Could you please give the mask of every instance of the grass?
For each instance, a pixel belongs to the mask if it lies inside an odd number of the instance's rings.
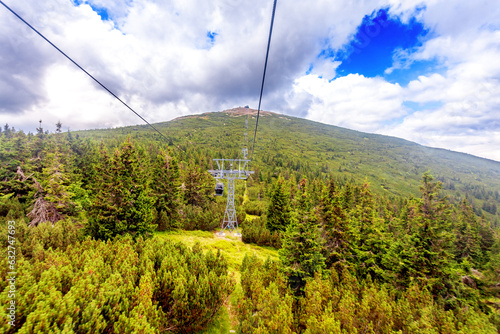
[[[226,304],[218,313],[215,317],[213,321],[207,329],[201,331],[196,334],[219,334],[236,333],[237,331],[238,322],[236,316],[232,311],[233,306],[237,305],[239,296],[243,293],[241,286],[238,282],[232,294]]]
[[[182,242],[190,248],[198,241],[203,249],[215,252],[219,249],[228,262],[228,269],[235,277],[237,284],[232,294],[224,307],[218,313],[209,327],[197,334],[222,334],[236,332],[237,325],[237,321],[235,316],[231,309],[237,302],[238,296],[241,292],[240,280],[241,276],[240,267],[245,254],[251,255],[255,255],[263,260],[270,258],[274,260],[278,260],[278,251],[270,247],[263,247],[250,244],[246,244],[241,241],[241,237],[226,232],[224,237],[217,236],[217,231],[213,232],[201,231],[189,231],[180,230],[176,231],[162,232],[155,233],[158,237],[178,242]]]
[[[229,313],[227,307],[223,307],[216,315],[213,321],[207,329],[198,332],[198,334],[224,334],[231,333],[231,330],[236,331],[232,325]]]
[[[178,230],[180,231],[160,232],[157,233],[158,237],[180,242],[181,242],[191,247],[197,242],[201,243],[202,248],[215,252],[219,249],[228,262],[229,271],[234,274],[237,280],[239,281],[240,275],[240,267],[245,254],[251,255],[255,255],[265,261],[269,257],[275,260],[279,259],[277,250],[271,247],[264,247],[243,243],[238,236],[227,233],[225,237],[218,237],[215,232],[199,231],[188,231]]]

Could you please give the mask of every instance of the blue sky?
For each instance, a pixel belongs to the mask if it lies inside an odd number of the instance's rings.
[[[365,16],[356,31],[351,41],[338,50],[324,49],[318,56],[340,61],[340,65],[337,69],[337,76],[343,76],[356,73],[368,77],[380,76],[389,82],[405,85],[419,76],[442,71],[443,67],[436,59],[416,61],[408,61],[400,51],[410,52],[422,46],[425,41],[431,38],[432,32],[414,17],[407,22],[402,22],[399,17],[391,17],[388,12],[390,8],[384,8]],[[399,67],[394,68],[394,62],[399,62]]]
[[[384,8],[364,16],[361,23],[356,29],[353,38],[340,49],[335,51],[328,48],[321,51],[318,57],[328,58],[341,62],[336,71],[336,78],[352,74],[357,74],[367,77],[381,77],[388,82],[406,87],[411,80],[416,80],[419,76],[442,72],[443,68],[437,59],[414,61],[408,61],[405,56],[422,46],[426,40],[430,39],[432,34],[429,29],[424,27],[423,23],[412,17],[406,22],[402,22],[399,17],[390,17],[389,8]],[[403,106],[409,109],[411,113],[418,110],[434,109],[443,104],[436,101],[428,103],[418,103],[404,100]],[[389,121],[384,124],[393,124],[404,119],[403,116]],[[418,11],[424,10],[420,7]],[[403,50],[403,57],[400,56]]]
[[[338,75],[346,75],[350,73],[358,73],[368,77],[382,76],[387,78],[385,71],[392,66],[395,52],[399,49],[406,50],[411,50],[421,46],[426,37],[430,33],[425,28],[422,23],[413,18],[404,24],[398,17],[388,17],[388,9],[382,9],[370,15],[366,15],[361,23],[358,27],[353,39],[340,50],[333,54],[334,58],[339,60],[343,63],[337,69]],[[397,82],[401,84],[406,84],[410,81],[407,73],[416,73],[427,69],[427,66],[432,66],[432,62],[429,64],[417,64],[412,68],[394,71],[390,76],[392,82]]]
[[[500,161],[500,22],[500,7],[497,0],[479,0],[475,2],[463,0],[348,0],[343,1],[303,2],[278,1],[262,108],[268,110],[362,131],[396,136],[430,146],[456,150]],[[222,110],[245,105],[256,108],[257,104],[273,1],[213,0],[174,0],[170,1],[136,0],[58,0],[51,1],[3,0],[50,39],[152,122],[166,121],[183,115]],[[78,129],[122,126],[141,123],[138,118],[94,84],[37,36],[27,30],[12,14],[0,7],[0,118],[18,129],[33,132],[40,118],[48,127],[60,120],[65,128]]]
[[[94,12],[98,14],[103,21],[111,20],[110,19],[109,14],[107,8],[103,7],[91,2],[88,2],[80,0],[73,0],[74,5],[79,6],[83,4],[88,4],[88,5]]]

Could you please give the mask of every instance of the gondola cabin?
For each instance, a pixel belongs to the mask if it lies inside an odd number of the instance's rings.
[[[215,195],[218,196],[222,196],[224,191],[224,187],[223,183],[219,182],[218,182],[215,187]]]

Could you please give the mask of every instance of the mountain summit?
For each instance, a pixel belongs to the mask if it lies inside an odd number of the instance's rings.
[[[252,168],[259,171],[255,176],[262,178],[274,178],[281,173],[292,174],[299,180],[304,176],[329,178],[331,176],[359,182],[369,182],[374,191],[396,196],[418,195],[420,180],[423,174],[428,171],[443,183],[444,191],[451,201],[458,202],[465,198],[472,204],[477,214],[484,214],[497,221],[500,215],[496,208],[500,203],[500,162],[490,160],[452,151],[427,147],[399,138],[361,132],[268,111],[261,111],[252,163]],[[251,149],[257,110],[245,107],[240,107],[227,110],[180,117],[171,121],[156,124],[156,127],[171,139],[168,145],[179,147],[189,156],[205,155],[214,158],[240,158],[243,146]],[[135,126],[116,129],[84,131],[78,133],[84,136],[100,137],[133,136],[137,138],[147,137],[158,138],[148,126]]]

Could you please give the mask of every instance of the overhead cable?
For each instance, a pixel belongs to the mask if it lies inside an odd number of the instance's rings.
[[[53,47],[58,51],[76,66],[86,74],[104,89],[119,101],[143,121],[152,128],[159,134],[168,141],[171,139],[167,137],[162,133],[131,107],[121,99],[97,79],[88,72],[81,66],[42,34],[19,15],[13,10],[9,7],[1,0],[0,3],[20,20],[24,23]]]
[[[265,61],[262,80],[259,101],[257,115],[255,128],[252,148],[250,160],[253,158],[254,149],[256,140],[256,137],[260,112],[262,98],[265,80],[266,71],[267,67],[269,53],[272,33],[276,7],[277,1],[278,0],[274,0],[272,15],[269,34],[268,42]]]

